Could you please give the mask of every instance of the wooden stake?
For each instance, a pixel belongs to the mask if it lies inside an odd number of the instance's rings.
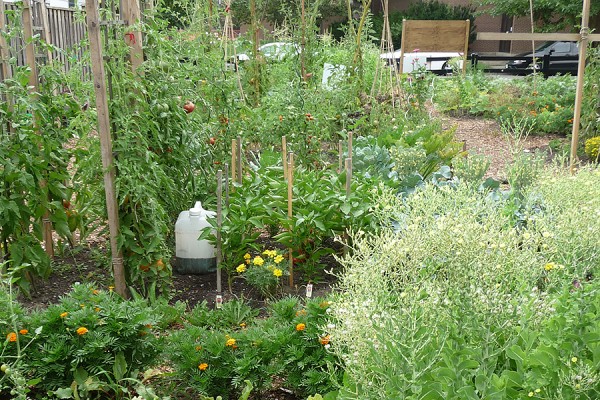
[[[287,161],[287,170],[288,174],[287,178],[288,186],[288,218],[290,222],[290,231],[294,230],[293,229],[292,219],[293,211],[292,207],[293,193],[293,181],[294,159],[294,153],[290,152],[289,155],[289,161]],[[293,288],[294,282],[294,272],[293,251],[291,247],[289,249],[289,286]]]
[[[231,144],[232,148],[231,169],[231,176],[232,184],[237,181],[236,177],[237,167],[237,149],[236,140],[232,138],[232,142]],[[231,192],[235,192],[235,186],[232,186]]]
[[[286,135],[282,136],[282,155],[283,167],[283,171],[284,179],[287,180],[287,144]]]
[[[131,64],[132,70],[135,73],[142,73],[142,71],[137,69],[141,66],[143,61],[142,34],[137,28],[135,30],[131,30],[125,34],[125,41],[130,47],[129,60]],[[122,19],[123,18],[127,26],[132,27],[141,21],[141,12],[138,0],[121,0]]]
[[[348,158],[352,158],[353,150],[353,133],[354,132],[350,131],[348,133],[348,152],[347,156]]]
[[[30,0],[24,0],[22,17],[23,23],[23,31],[25,46],[25,55],[27,64],[30,69],[28,85],[29,83],[30,93],[34,101],[37,101],[39,90],[39,83],[33,35],[33,20],[31,4]],[[50,213],[46,205],[44,205],[45,209],[42,219],[44,243],[46,252],[50,257],[54,257],[52,233],[52,224],[50,218]],[[39,131],[38,122],[39,114],[34,110],[34,128],[37,134],[42,134]],[[44,191],[47,187],[47,182],[44,177],[40,182],[40,186]]]
[[[349,157],[345,159],[346,181],[346,201],[349,201],[349,199],[351,192],[352,170],[352,158]],[[347,243],[349,242],[349,235],[347,230],[344,234],[344,255],[346,255],[348,251],[349,247]]]
[[[229,208],[229,166],[226,162],[225,164],[225,168],[224,175],[226,180],[225,191],[225,204],[226,208]]]
[[[115,167],[113,161],[112,144],[106,87],[106,80],[101,43],[98,7],[98,0],[86,0],[86,8],[88,35],[90,44],[91,62],[95,93],[98,122],[98,131],[100,138],[106,201],[109,227],[113,269],[115,284],[115,291],[124,298],[128,298],[122,254],[118,246],[119,222],[115,188]]]
[[[242,176],[242,141],[240,136],[238,136],[237,139],[237,180],[239,184],[242,184],[243,177]]]
[[[222,241],[221,237],[222,219],[222,194],[223,172],[222,170],[218,170],[217,173],[217,228],[216,236],[217,246],[216,252],[217,274],[217,279],[216,283],[217,287],[217,291],[220,295],[222,292],[222,280],[221,273],[222,251]]]
[[[5,21],[5,9],[4,0],[0,0],[0,61],[2,77],[3,80],[6,81],[12,77],[11,70],[9,63],[10,56],[9,54],[9,50],[4,34],[6,32]],[[8,110],[12,114],[13,112],[13,102],[12,97],[6,92],[4,100],[7,102]],[[8,122],[8,131],[12,133],[14,130],[12,123]]]
[[[339,140],[338,145],[338,173],[341,173],[343,168],[343,141],[341,140]]]
[[[574,174],[576,169],[577,159],[577,153],[579,134],[581,113],[584,84],[584,78],[586,55],[589,38],[589,26],[588,28],[590,9],[590,0],[583,0],[583,7],[581,29],[580,33],[581,37],[579,44],[579,49],[578,72],[576,87],[576,95],[574,109],[574,114],[572,128],[572,136],[570,158],[570,173]]]

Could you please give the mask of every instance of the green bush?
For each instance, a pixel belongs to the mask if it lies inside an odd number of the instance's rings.
[[[259,393],[273,388],[275,384],[294,390],[298,395],[305,396],[311,393],[331,391],[335,385],[330,376],[340,378],[340,372],[336,367],[337,359],[329,352],[328,313],[329,302],[321,298],[310,299],[304,304],[296,298],[286,298],[269,305],[266,318],[253,320],[245,319],[237,326],[223,327],[186,325],[184,329],[172,333],[168,339],[165,353],[176,372],[176,380],[181,381],[201,394],[211,396],[221,395],[231,398],[244,387],[247,379]],[[223,310],[214,310],[206,312],[219,318]]]
[[[138,372],[152,365],[161,350],[155,327],[161,317],[143,301],[124,301],[111,290],[97,289],[91,284],[80,284],[74,286],[72,291],[63,297],[60,302],[45,309],[22,315],[16,323],[19,330],[26,333],[18,335],[22,345],[27,343],[27,352],[15,342],[7,340],[3,345],[0,359],[0,363],[18,361],[18,366],[28,380],[36,379],[35,390],[51,391],[68,390],[73,382],[79,382],[84,375],[88,390],[98,393],[117,393],[131,384],[125,380],[136,376]]]
[[[600,252],[597,245],[600,229],[596,221],[600,208],[600,170],[583,169],[573,178],[562,170],[551,169],[523,188],[521,224],[515,223],[512,200],[489,192],[478,192],[475,185],[426,187],[400,199],[387,194],[376,198],[373,214],[378,220],[394,222],[379,234],[357,234],[352,238],[354,253],[340,260],[345,267],[332,308],[336,328],[331,331],[335,351],[343,362],[348,377],[338,399],[425,398],[597,398],[600,394],[600,376],[598,372],[598,342],[600,335],[598,299],[600,288],[597,280]]]
[[[598,136],[589,139],[585,141],[585,151],[586,155],[591,159],[589,160],[598,161],[600,153],[600,136]]]

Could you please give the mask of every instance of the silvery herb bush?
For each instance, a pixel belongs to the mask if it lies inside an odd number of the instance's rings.
[[[352,236],[352,252],[340,260],[345,268],[339,279],[336,297],[330,311],[336,322],[330,331],[332,347],[343,361],[347,376],[338,399],[425,398],[437,399],[596,398],[600,395],[600,284],[597,277],[600,272],[600,223],[600,170],[584,168],[571,178],[564,169],[549,168],[525,189],[521,217],[526,223],[515,223],[510,198],[480,192],[472,185],[460,185],[456,188],[427,186],[402,199],[385,190],[378,193],[372,213],[386,228],[374,235],[356,231]]]

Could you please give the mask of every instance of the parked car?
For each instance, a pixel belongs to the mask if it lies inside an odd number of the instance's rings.
[[[551,75],[559,73],[564,74],[569,73],[573,75],[577,75],[579,48],[577,42],[571,42],[560,41],[556,42],[546,42],[532,53],[532,52],[518,54],[516,57],[528,57],[528,58],[512,60],[507,63],[504,72],[520,75],[530,74],[534,71],[541,71],[543,67],[543,58],[547,55],[550,57],[549,62],[549,74]],[[571,55],[572,59],[562,60],[553,60],[553,57],[562,57]],[[534,64],[533,60],[534,56],[536,59]]]
[[[414,51],[409,53],[404,53],[403,69],[403,73],[409,73],[422,68],[437,74],[445,75],[452,72],[452,68],[450,66],[449,60],[453,58],[462,58],[461,54],[457,52],[426,52]],[[386,59],[389,65],[393,65],[394,62],[398,68],[400,62],[401,50],[397,50],[392,53],[388,52],[380,55],[380,58]],[[441,60],[427,60],[430,58],[441,58]],[[462,68],[462,59],[459,64]]]
[[[260,54],[268,60],[281,61],[289,57],[296,56],[301,53],[301,48],[298,44],[294,43],[286,42],[272,42],[260,46],[258,49],[259,54]],[[250,55],[243,53],[237,55],[238,61],[247,61],[251,59]]]

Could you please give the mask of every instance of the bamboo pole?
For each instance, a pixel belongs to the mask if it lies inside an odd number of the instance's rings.
[[[4,0],[0,0],[0,64],[1,68],[2,78],[5,81],[11,78],[11,69],[9,63],[10,55],[8,46],[4,34],[6,32],[5,19],[5,9]],[[13,102],[12,97],[7,92],[4,99],[7,103],[9,113],[13,114]],[[8,131],[12,133],[14,129],[11,123],[8,123]]]
[[[350,131],[348,133],[348,152],[347,156],[348,158],[352,158],[353,150],[353,133],[354,132]]]
[[[243,177],[242,176],[242,141],[240,136],[238,136],[237,139],[237,180],[239,184],[242,184]]]
[[[110,237],[110,242],[115,283],[115,292],[127,299],[126,282],[122,254],[118,246],[119,222],[115,186],[115,177],[116,173],[113,161],[112,144],[106,87],[106,80],[101,43],[98,7],[98,0],[86,0],[86,8],[88,35],[90,44],[91,62],[95,93],[98,122],[98,128],[100,139],[105,191]]]
[[[39,80],[35,52],[33,33],[33,20],[32,9],[30,0],[24,0],[22,17],[23,27],[23,31],[25,46],[25,55],[27,64],[30,69],[29,74],[29,79],[28,84],[30,88],[30,93],[34,101],[37,101],[39,90]],[[52,225],[50,217],[50,213],[46,204],[44,204],[44,214],[42,218],[43,234],[45,250],[49,257],[54,257],[52,233]],[[41,135],[38,124],[39,114],[34,110],[34,128],[37,134]],[[39,183],[40,187],[44,192],[47,188],[47,182],[45,176]]]
[[[290,232],[293,228],[292,223],[293,207],[292,209],[293,193],[293,182],[294,160],[294,153],[290,151],[289,156],[289,161],[287,161],[287,170],[288,174],[287,178],[288,186],[287,185],[288,193],[288,218],[290,222]],[[289,286],[292,287],[294,286],[294,271],[293,250],[290,245],[289,252]]]
[[[220,295],[222,292],[222,278],[221,273],[222,251],[222,240],[221,236],[222,222],[222,194],[223,172],[222,170],[217,170],[217,225],[216,239],[217,245],[216,252],[217,274],[216,283],[217,287],[217,291]]]
[[[236,177],[237,169],[237,150],[236,139],[232,139],[232,143],[231,144],[232,148],[231,165],[231,178],[232,184],[237,181]],[[232,186],[231,192],[235,192],[235,186]]]
[[[338,173],[341,173],[343,168],[343,142],[344,141],[340,140],[338,142]]]
[[[306,37],[306,30],[305,7],[305,0],[301,0],[301,50],[300,54],[301,70],[301,75],[303,80],[305,81],[307,80],[306,73],[305,59]]]
[[[225,204],[226,208],[229,208],[229,164],[225,163],[225,167],[224,174],[226,180],[225,191]]]
[[[576,169],[577,159],[577,151],[579,136],[582,102],[584,86],[584,78],[586,55],[589,39],[588,35],[589,31],[590,0],[583,0],[582,20],[580,34],[579,49],[578,72],[576,88],[576,95],[574,109],[574,114],[572,128],[572,136],[570,158],[570,173],[574,174]]]
[[[352,159],[353,158],[349,157],[345,159],[346,182],[345,188],[346,192],[346,201],[349,201],[349,197],[351,193],[352,170]],[[347,229],[344,235],[344,256],[348,253],[349,248],[348,244],[349,240],[349,235]]]
[[[283,167],[283,171],[284,179],[287,180],[287,140],[285,135],[283,136],[282,137],[282,155]]]

